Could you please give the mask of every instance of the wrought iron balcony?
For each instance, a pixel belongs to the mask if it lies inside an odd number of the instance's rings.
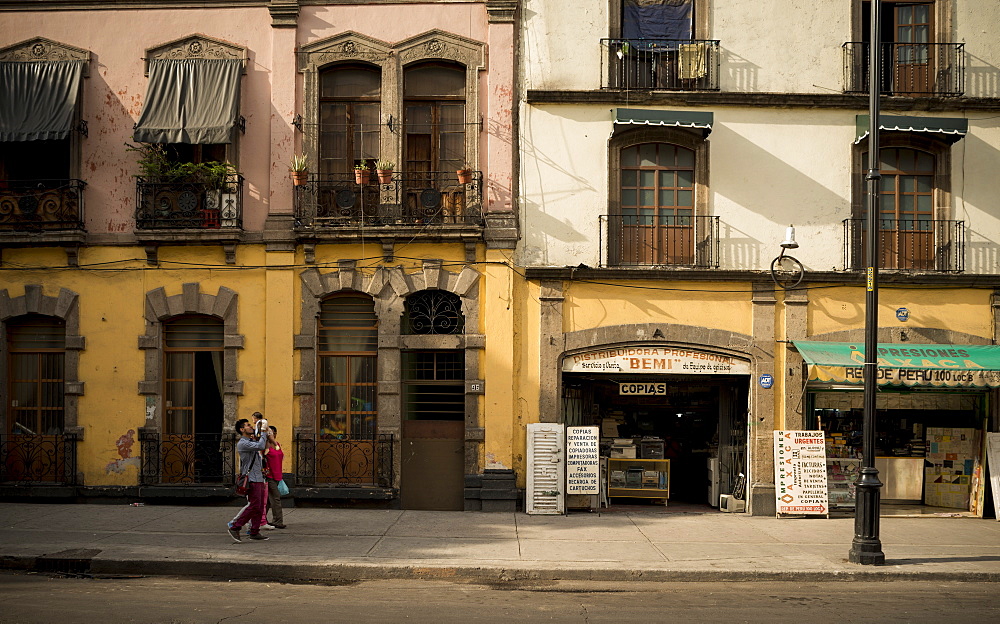
[[[84,181],[76,179],[59,179],[57,180],[0,180],[0,230],[19,231],[83,230],[83,190],[86,185]]]
[[[373,172],[368,181],[359,184],[354,174],[310,174],[307,184],[296,187],[295,200],[297,224],[302,227],[321,228],[395,226],[481,226],[483,222],[482,209],[482,173],[474,170],[470,182],[460,183],[455,172],[394,172],[388,182],[380,183]]]
[[[65,433],[54,435],[42,435],[14,434],[0,435],[0,482],[21,485],[77,485],[77,448],[78,438],[76,434]]]
[[[645,267],[684,266],[698,268],[717,268],[719,264],[719,216],[620,215],[600,215],[601,250],[605,250],[606,256],[602,258],[601,266],[620,267],[641,266]]]
[[[883,43],[880,70],[881,79],[880,88],[883,95],[912,96],[961,96],[965,91],[965,56],[963,43]],[[850,42],[843,44],[845,93],[867,93],[869,89],[869,44],[865,42]]]
[[[183,179],[170,179],[137,177],[136,188],[136,228],[143,229],[238,230],[242,228],[242,201],[243,177],[237,174],[230,174],[221,189],[199,181],[187,181]]]
[[[965,241],[965,221],[917,219],[880,219],[879,248],[880,252],[879,265],[881,269],[907,271],[947,272],[956,273],[964,271]],[[846,270],[861,271],[866,267],[866,219],[848,219],[844,222],[845,250],[845,266]]]
[[[720,40],[625,39],[601,39],[602,49],[602,88],[648,90],[679,90],[692,91],[719,90]]]
[[[141,485],[180,484],[194,485],[205,484],[229,486],[235,483],[236,465],[236,433],[186,434],[166,434],[157,432],[139,431],[142,457],[139,479]]]
[[[393,454],[393,434],[379,434],[367,437],[335,436],[322,436],[311,433],[297,433],[294,440],[296,464],[296,484],[315,486],[342,486],[346,485],[380,487],[393,487],[394,481]]]

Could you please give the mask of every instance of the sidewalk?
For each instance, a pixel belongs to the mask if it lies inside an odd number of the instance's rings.
[[[654,511],[647,507],[634,511],[577,512],[566,516],[530,516],[520,513],[445,512],[303,508],[287,508],[284,514],[288,529],[268,531],[269,541],[234,543],[226,532],[226,522],[239,510],[236,506],[212,507],[2,503],[0,507],[0,567],[105,574],[133,574],[344,581],[393,578],[430,578],[493,582],[519,580],[767,580],[892,579],[1000,581],[1000,522],[967,518],[881,518],[881,537],[887,564],[880,567],[854,565],[845,561],[853,536],[853,518],[779,519],[720,513],[686,513]]]

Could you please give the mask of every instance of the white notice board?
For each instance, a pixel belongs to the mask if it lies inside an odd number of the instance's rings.
[[[566,438],[566,476],[567,482],[566,495],[599,495],[600,486],[599,428],[594,426],[568,427]]]
[[[777,515],[826,515],[828,511],[828,498],[826,457],[824,433],[820,431],[774,431],[775,482]]]
[[[991,483],[996,518],[1000,522],[1000,433],[987,433],[987,464],[988,472]]]

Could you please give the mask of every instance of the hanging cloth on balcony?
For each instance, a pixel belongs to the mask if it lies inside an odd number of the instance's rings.
[[[915,344],[879,343],[877,347],[878,357],[877,383],[881,386],[937,387],[1000,387],[1000,346],[992,345]],[[794,344],[808,366],[810,384],[863,385],[864,343],[849,343],[795,340]]]
[[[929,133],[930,137],[952,144],[964,138],[968,131],[968,120],[964,118],[951,118],[879,115],[879,129],[885,131],[897,131]],[[856,137],[855,144],[859,143],[869,135],[869,114],[859,114],[856,118]]]
[[[66,139],[73,125],[81,80],[85,61],[57,61],[17,62],[0,62],[0,141],[25,141]]]
[[[640,109],[617,108],[615,112],[614,124],[616,128],[635,125],[661,126],[687,128],[701,131],[706,138],[711,131],[715,115],[711,112],[673,111]]]
[[[232,131],[239,115],[240,95],[240,81],[243,70],[243,61],[239,59],[154,59],[149,61],[149,82],[144,107],[134,130],[133,139],[138,142],[155,143],[216,144],[231,143]]]
[[[692,36],[692,0],[623,0],[622,37],[631,41],[633,45],[641,45],[634,41],[642,39],[653,40],[661,39],[680,40],[690,40]]]

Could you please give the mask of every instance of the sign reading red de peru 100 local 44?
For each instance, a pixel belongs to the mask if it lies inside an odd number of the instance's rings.
[[[775,486],[778,515],[826,515],[828,511],[828,499],[826,457],[824,431],[782,431],[774,431]]]

